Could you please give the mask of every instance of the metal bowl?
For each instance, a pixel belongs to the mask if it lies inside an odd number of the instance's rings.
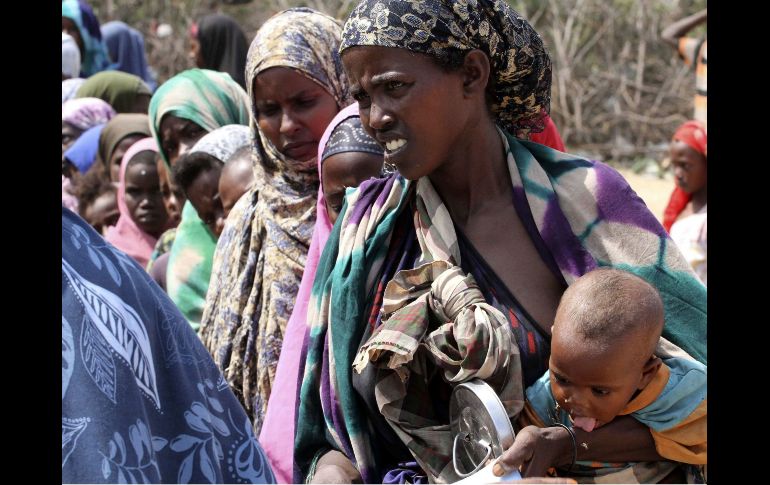
[[[468,477],[483,468],[487,461],[498,457],[514,443],[514,431],[503,404],[491,386],[478,379],[455,386],[450,399],[450,427],[453,438],[453,463],[455,471],[460,477]]]

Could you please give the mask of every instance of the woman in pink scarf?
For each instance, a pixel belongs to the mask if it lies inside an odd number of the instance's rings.
[[[133,144],[127,151],[121,163],[118,193],[118,205],[120,216],[116,225],[108,230],[106,240],[135,260],[144,268],[147,264],[158,237],[166,228],[168,217],[163,204],[155,161],[158,151],[157,143],[151,136]],[[147,157],[147,160],[134,160],[138,156]],[[144,152],[151,152],[150,158]]]
[[[304,271],[294,309],[287,325],[275,378],[259,440],[269,458],[278,483],[292,483],[294,437],[299,377],[303,371],[300,367],[300,362],[304,362],[303,349],[308,329],[306,321],[307,307],[318,263],[333,226],[334,214],[331,218],[325,197],[323,168],[327,160],[336,155],[351,152],[374,155],[379,154],[379,165],[372,165],[364,159],[354,167],[347,162],[345,174],[333,175],[348,187],[354,187],[374,175],[379,175],[382,167],[382,148],[359,128],[348,128],[345,133],[338,129],[346,120],[359,118],[358,104],[354,103],[338,113],[328,126],[319,143],[317,157],[320,183],[317,200],[317,217]],[[327,195],[331,185],[338,185],[337,180],[331,180],[330,173],[327,169]]]

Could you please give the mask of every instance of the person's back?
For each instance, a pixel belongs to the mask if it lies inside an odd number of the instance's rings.
[[[129,482],[174,483],[268,483],[274,481],[273,474],[251,429],[251,423],[198,338],[172,303],[133,260],[107,243],[80,218],[68,210],[62,208],[62,483],[125,483]]]

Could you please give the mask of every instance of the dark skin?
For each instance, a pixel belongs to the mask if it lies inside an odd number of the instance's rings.
[[[166,211],[168,215],[168,227],[176,227],[181,220],[181,211],[187,198],[181,188],[174,184],[165,163],[159,156],[156,161],[156,167],[158,175],[161,194]]]
[[[82,59],[85,55],[85,49],[84,42],[76,23],[71,19],[66,17],[62,17],[62,31],[72,36],[79,48]]]
[[[335,223],[343,204],[346,188],[357,187],[364,181],[374,177],[378,177],[382,169],[383,161],[383,156],[370,153],[356,152],[344,152],[330,156],[322,162],[322,175],[324,199],[331,224]]]
[[[84,218],[96,231],[105,236],[108,228],[115,225],[120,215],[117,202],[117,191],[108,191],[96,198],[91,205],[87,207],[84,213]]]
[[[222,231],[224,226],[223,208],[219,192],[219,183],[222,167],[218,167],[203,171],[185,188],[185,192],[190,202],[195,209],[199,217],[214,235],[218,238]]]
[[[548,332],[560,297],[565,288],[544,264],[513,206],[513,192],[501,140],[485,104],[485,91],[490,70],[488,58],[479,50],[466,55],[466,66],[449,74],[426,56],[400,49],[381,47],[359,47],[346,50],[343,58],[353,80],[351,90],[359,102],[362,123],[369,133],[386,146],[394,139],[407,140],[406,144],[395,151],[386,150],[385,162],[393,164],[411,181],[427,175],[447,207],[454,221],[488,263],[536,321]],[[455,123],[435,123],[435,119],[451,120]],[[525,273],[528,278],[515,278]]]
[[[219,180],[219,192],[223,210],[223,218],[226,220],[231,210],[238,201],[249,189],[253,183],[253,170],[251,164],[251,159],[247,156],[235,160],[231,159],[223,168]]]
[[[679,20],[665,28],[661,34],[662,39],[669,45],[678,50],[679,48],[679,39],[687,34],[690,30],[707,21],[707,9],[704,10]]]
[[[490,75],[490,62],[483,52],[475,50],[468,53],[460,69],[447,73],[426,57],[402,49],[366,46],[350,48],[343,52],[342,60],[351,83],[351,91],[359,103],[362,122],[366,130],[386,147],[385,162],[394,164],[405,177],[412,180],[427,175],[447,207],[453,219],[506,285],[545,331],[549,332],[563,287],[541,260],[526,232],[512,203],[512,188],[501,140],[486,105],[485,91]],[[521,431],[513,444],[497,462],[496,475],[500,475],[526,463],[524,477],[544,476],[548,468],[570,463],[572,456],[572,443],[569,433],[562,428],[542,428],[528,427]],[[617,419],[591,434],[590,439],[580,430],[575,431],[581,441],[591,442],[588,450],[579,449],[579,459],[601,458],[605,461],[643,461],[659,459],[649,430],[634,419],[626,417]],[[330,451],[320,459],[312,483],[349,483],[362,478],[343,454]],[[519,280],[514,276],[523,274],[528,276]]]
[[[137,134],[135,135],[130,135],[123,138],[116,146],[110,158],[109,165],[109,172],[110,180],[115,183],[119,182],[119,178],[121,163],[124,155],[131,145],[144,138],[144,135]]]
[[[75,141],[84,131],[67,122],[62,121],[62,155]]]
[[[257,75],[254,81],[253,92],[257,123],[272,145],[281,153],[290,159],[301,161],[313,160],[317,155],[318,144],[327,126],[339,110],[333,96],[319,84],[291,69],[283,67],[272,67]]]
[[[153,163],[129,162],[125,175],[125,202],[132,219],[142,230],[156,238],[165,230],[168,218],[160,191],[159,180],[157,170]]]
[[[201,48],[200,43],[196,36],[189,35],[190,49],[188,53],[188,57],[193,63],[195,67],[202,68],[206,68],[205,63],[202,56],[202,52]]]
[[[207,131],[196,123],[190,120],[184,119],[171,114],[166,114],[163,117],[159,126],[159,132],[161,144],[161,149],[166,156],[170,166],[173,166],[177,159],[192,148],[197,141],[205,135]]]
[[[682,141],[676,140],[671,143],[669,151],[672,168],[676,183],[683,191],[693,196],[679,216],[679,220],[701,210],[707,204],[707,160],[705,156]]]
[[[135,98],[133,103],[129,111],[131,113],[136,113],[147,114],[149,110],[149,107],[151,99],[151,95],[147,94],[138,94]]]

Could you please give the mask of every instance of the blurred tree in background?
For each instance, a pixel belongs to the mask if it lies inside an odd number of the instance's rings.
[[[704,0],[508,0],[515,10],[527,18],[544,39],[553,61],[553,80],[551,113],[570,151],[607,161],[624,162],[645,159],[660,161],[677,126],[693,116],[694,72],[685,66],[674,51],[660,39],[660,32],[671,22],[707,7]],[[101,22],[120,19],[144,33],[149,63],[157,71],[159,83],[194,64],[188,57],[188,28],[194,20],[207,13],[223,12],[238,20],[250,41],[264,21],[276,12],[295,6],[307,6],[343,20],[356,4],[355,0],[89,0]],[[171,36],[160,38],[155,34],[157,26],[164,23],[173,27]],[[688,35],[705,36],[705,27],[701,26]]]

